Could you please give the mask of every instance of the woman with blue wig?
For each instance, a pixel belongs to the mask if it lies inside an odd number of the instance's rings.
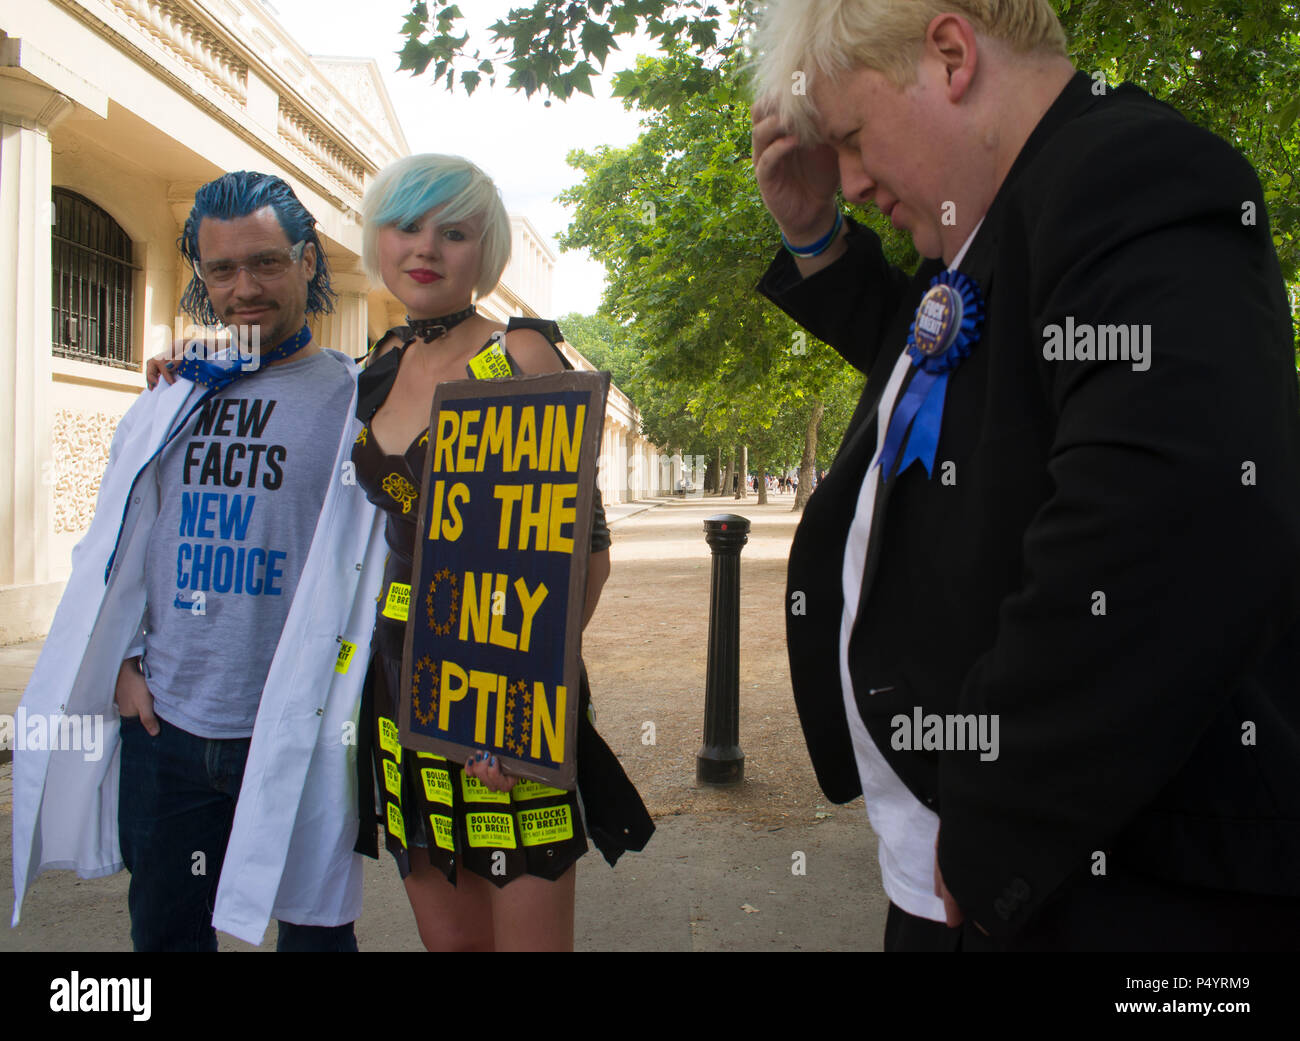
[[[377,829],[398,864],[422,939],[429,950],[565,950],[573,947],[575,864],[591,836],[611,865],[626,849],[642,849],[653,827],[638,794],[589,721],[587,677],[582,670],[577,761],[584,816],[576,794],[508,776],[496,758],[480,752],[463,766],[415,752],[402,753],[381,736],[396,733],[405,624],[382,613],[391,585],[410,586],[417,537],[418,499],[434,390],[441,381],[463,379],[471,359],[485,350],[504,352],[513,372],[538,375],[571,367],[556,345],[561,336],[554,322],[516,318],[504,327],[477,313],[473,301],[493,291],[510,257],[511,227],[496,187],[483,172],[463,158],[417,154],[394,162],[376,177],[363,201],[363,264],[372,281],[380,281],[407,307],[406,325],[391,330],[376,344],[360,377],[357,413],[364,426],[353,450],[357,480],[369,500],[386,511],[387,560],[365,690],[359,756],[361,829],[357,850],[377,857]],[[466,814],[487,809],[513,820],[514,850],[506,857],[468,842]],[[597,491],[584,625],[593,613],[609,569],[609,535]],[[516,809],[550,809],[571,824],[543,845],[523,845]]]

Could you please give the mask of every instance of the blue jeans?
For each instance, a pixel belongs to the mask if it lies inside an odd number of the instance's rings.
[[[131,875],[128,898],[132,940],[136,951],[217,951],[217,940],[210,920],[251,739],[216,740],[197,737],[160,719],[160,735],[151,737],[136,717],[122,719],[121,772],[119,790],[119,840],[124,862]],[[279,922],[277,951],[358,951],[352,923],[330,928]]]

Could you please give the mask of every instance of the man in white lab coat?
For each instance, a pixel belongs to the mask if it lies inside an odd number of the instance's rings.
[[[354,364],[312,342],[305,315],[332,309],[327,265],[310,215],[280,178],[240,171],[201,187],[179,246],[196,273],[181,303],[198,321],[228,325],[236,348],[221,359],[186,359],[175,384],[141,395],[117,428],[91,528],[74,552],[72,574],[22,705],[30,717],[91,716],[105,720],[102,756],[57,748],[16,750],[14,763],[14,926],[30,882],[46,868],[72,869],[89,879],[129,868],[132,938],[137,950],[216,950],[215,928],[258,944],[272,915],[280,920],[279,950],[357,950],[352,924],[361,907],[361,860],[356,854],[355,736],[359,698],[382,566],[383,542],[375,512],[351,480],[349,453],[356,434]]]

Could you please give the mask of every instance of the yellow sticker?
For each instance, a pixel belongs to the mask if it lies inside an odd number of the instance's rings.
[[[424,768],[422,774],[425,796],[431,802],[441,803],[450,807],[452,803],[452,787],[448,771],[444,769]]]
[[[563,789],[551,787],[532,780],[520,780],[510,792],[515,802],[532,800],[545,797],[563,796],[567,794]]]
[[[336,674],[346,674],[348,670],[352,658],[356,649],[356,644],[348,641],[341,641],[336,661],[335,670]]]
[[[418,758],[428,760],[433,760],[441,762],[446,762],[446,757],[425,751],[420,751],[416,753]]]
[[[399,766],[391,760],[383,760],[385,788],[394,796],[400,799],[401,795],[401,771]]]
[[[527,847],[548,844],[573,838],[573,826],[569,805],[558,806],[531,810],[520,810],[518,815],[523,844]]]
[[[434,841],[439,848],[454,852],[453,826],[451,817],[437,814],[431,814],[430,819],[433,829]]]
[[[408,848],[405,834],[403,817],[399,806],[392,802],[387,802],[387,825],[388,831],[398,838],[404,848]]]
[[[486,803],[507,803],[511,801],[509,791],[499,792],[492,790],[475,778],[462,771],[462,792],[466,801]]]
[[[513,819],[510,814],[486,812],[466,814],[466,828],[470,846],[477,848],[493,848],[514,849],[518,846],[515,839]]]
[[[410,585],[394,582],[390,584],[387,599],[381,615],[402,622],[407,621],[409,614],[410,592]]]
[[[508,358],[500,344],[494,341],[490,346],[470,360],[469,367],[475,378],[482,379],[510,377],[512,373]]]
[[[399,729],[395,722],[382,716],[379,720],[379,738],[381,749],[390,753],[399,765],[401,761],[401,750]]]

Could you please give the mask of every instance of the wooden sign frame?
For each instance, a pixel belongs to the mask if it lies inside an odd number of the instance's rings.
[[[496,754],[509,774],[566,789],[575,788],[582,618],[585,606],[597,464],[610,377],[606,372],[568,371],[554,374],[440,383],[435,390],[420,494],[415,555],[398,702],[400,740],[403,748],[433,753],[462,764],[478,749]],[[544,409],[548,396],[554,405],[566,400],[585,407],[576,472],[541,469],[509,474],[512,485],[554,489],[576,482],[562,645],[509,649],[507,637],[522,642],[524,631],[548,605],[552,587],[529,616],[523,599],[541,590],[543,570],[555,575],[554,550],[519,547],[515,534],[523,505],[495,495],[503,485],[484,444],[464,438],[473,413],[487,416],[487,408]],[[559,687],[565,691],[562,761],[540,762],[533,749],[553,750]],[[480,633],[490,573],[493,579],[491,641],[461,639],[463,634]],[[469,715],[486,742],[457,740]],[[531,713],[531,732],[520,721],[536,702],[540,686],[547,714]],[[468,462],[467,451],[483,469],[445,468],[444,462]],[[508,630],[509,602],[520,609],[514,623],[525,622],[515,633]],[[454,669],[477,680],[477,686],[451,684]],[[537,437],[545,440],[541,419],[534,424]],[[530,664],[546,674],[545,679],[529,670]],[[556,423],[554,455],[560,456]],[[508,537],[509,547],[502,549],[498,540]],[[506,727],[507,705],[513,724]]]

